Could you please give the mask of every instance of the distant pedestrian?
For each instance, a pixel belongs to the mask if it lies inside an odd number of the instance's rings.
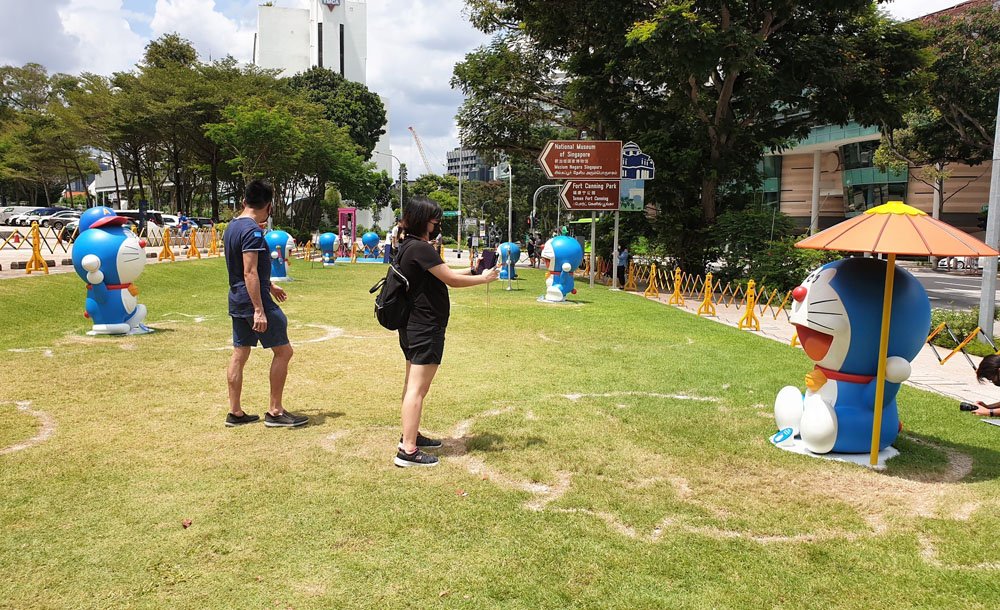
[[[533,239],[529,236],[526,241],[527,241],[526,248],[529,261],[530,267],[535,268],[536,258],[535,243]]]
[[[271,263],[262,227],[272,213],[273,188],[265,181],[255,180],[246,185],[243,212],[229,224],[224,234],[225,255],[229,278],[229,312],[233,327],[233,351],[227,372],[230,411],[226,419],[226,426],[233,427],[259,421],[259,416],[247,413],[242,409],[241,402],[244,369],[252,348],[259,343],[263,348],[272,350],[273,356],[269,374],[270,388],[270,400],[264,423],[269,427],[297,427],[305,424],[309,418],[290,414],[282,405],[283,391],[293,350],[287,335],[287,318],[275,302],[283,302],[288,298],[284,290],[270,282]]]
[[[181,212],[178,218],[178,226],[181,236],[186,236],[187,233],[190,227],[190,221],[188,217],[182,212]]]
[[[624,288],[626,271],[628,264],[630,254],[626,246],[620,244],[617,259],[617,277],[620,287]]]

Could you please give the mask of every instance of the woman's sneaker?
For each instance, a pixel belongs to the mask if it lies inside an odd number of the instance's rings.
[[[425,467],[432,467],[438,465],[438,458],[424,452],[418,448],[412,454],[408,454],[401,448],[397,450],[397,454],[394,460],[394,464],[398,467],[412,467],[416,466]]]
[[[442,447],[442,442],[436,439],[432,439],[424,436],[418,432],[416,443],[417,449],[434,449]],[[402,435],[399,440],[398,448],[402,450]]]
[[[307,423],[310,419],[305,416],[296,416],[284,410],[280,415],[274,416],[269,413],[265,413],[265,427],[298,427]]]

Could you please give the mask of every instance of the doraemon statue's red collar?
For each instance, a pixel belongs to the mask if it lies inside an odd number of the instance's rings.
[[[141,273],[145,264],[145,242],[138,239],[133,232],[123,226],[130,220],[116,215],[109,207],[94,207],[81,214],[79,225],[79,234],[73,246],[72,258],[76,272],[87,284],[87,296],[85,306],[85,316],[93,320],[94,325],[89,334],[137,334],[151,331],[143,325],[147,309],[136,300],[138,292],[133,283]]]
[[[804,396],[794,387],[783,388],[775,402],[775,418],[779,429],[790,428],[800,436],[807,449],[815,453],[867,453],[871,447],[875,390],[886,261],[859,257],[839,260],[825,265],[814,271],[794,290],[790,322],[795,326],[804,351],[816,364],[806,378],[807,389]],[[925,291],[918,281],[898,266],[895,270],[882,423],[878,448],[883,449],[893,443],[900,429],[896,396],[901,383],[910,376],[910,363],[923,346],[930,324],[930,305]]]

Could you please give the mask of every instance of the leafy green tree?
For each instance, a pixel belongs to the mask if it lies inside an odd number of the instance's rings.
[[[304,93],[307,99],[323,106],[325,118],[340,126],[347,127],[351,137],[362,150],[365,158],[370,157],[381,135],[385,134],[386,115],[384,106],[378,95],[372,92],[363,84],[348,80],[336,72],[325,68],[315,67],[291,77],[286,81],[292,90]]]
[[[800,1],[751,3],[734,0],[665,0],[610,3],[593,0],[541,3],[524,0],[467,0],[473,23],[483,31],[497,33],[494,44],[471,55],[455,69],[457,85],[467,94],[463,130],[480,147],[494,134],[503,134],[502,109],[508,106],[517,128],[510,133],[531,144],[531,111],[539,114],[534,129],[584,126],[591,137],[635,140],[656,159],[660,174],[647,193],[660,210],[655,224],[672,252],[695,266],[704,262],[709,226],[717,216],[720,191],[760,181],[754,166],[764,153],[805,135],[815,122],[898,123],[910,76],[921,63],[919,37],[912,26],[894,23],[878,13],[872,0],[849,0],[837,3]],[[530,79],[539,84],[540,91],[530,90]],[[534,106],[527,111],[517,103]]]
[[[876,166],[897,170],[910,169],[910,175],[932,187],[937,195],[933,212],[937,218],[944,204],[969,184],[965,183],[945,195],[944,182],[952,175],[944,166],[950,163],[976,165],[991,157],[997,105],[996,96],[1000,73],[1000,14],[991,7],[979,7],[958,15],[939,19],[926,24],[926,53],[932,60],[916,81],[921,85],[910,98],[909,111],[904,117],[904,125],[886,130],[875,156]]]

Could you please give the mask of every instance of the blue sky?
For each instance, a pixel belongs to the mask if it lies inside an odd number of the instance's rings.
[[[256,29],[257,0],[0,0],[0,64],[42,63],[52,71],[75,73],[86,71],[104,74],[133,67],[149,40],[174,31],[192,41],[204,60],[230,54],[244,62],[251,59],[253,34]],[[368,86],[390,100],[392,151],[410,167],[411,176],[425,171],[407,127],[413,125],[423,139],[434,170],[441,173],[446,152],[458,144],[454,116],[463,98],[449,86],[453,65],[487,39],[469,25],[463,14],[463,0],[368,0]],[[883,6],[897,18],[908,19],[960,3],[956,0],[896,0]],[[308,0],[274,0],[278,6],[306,7]]]

